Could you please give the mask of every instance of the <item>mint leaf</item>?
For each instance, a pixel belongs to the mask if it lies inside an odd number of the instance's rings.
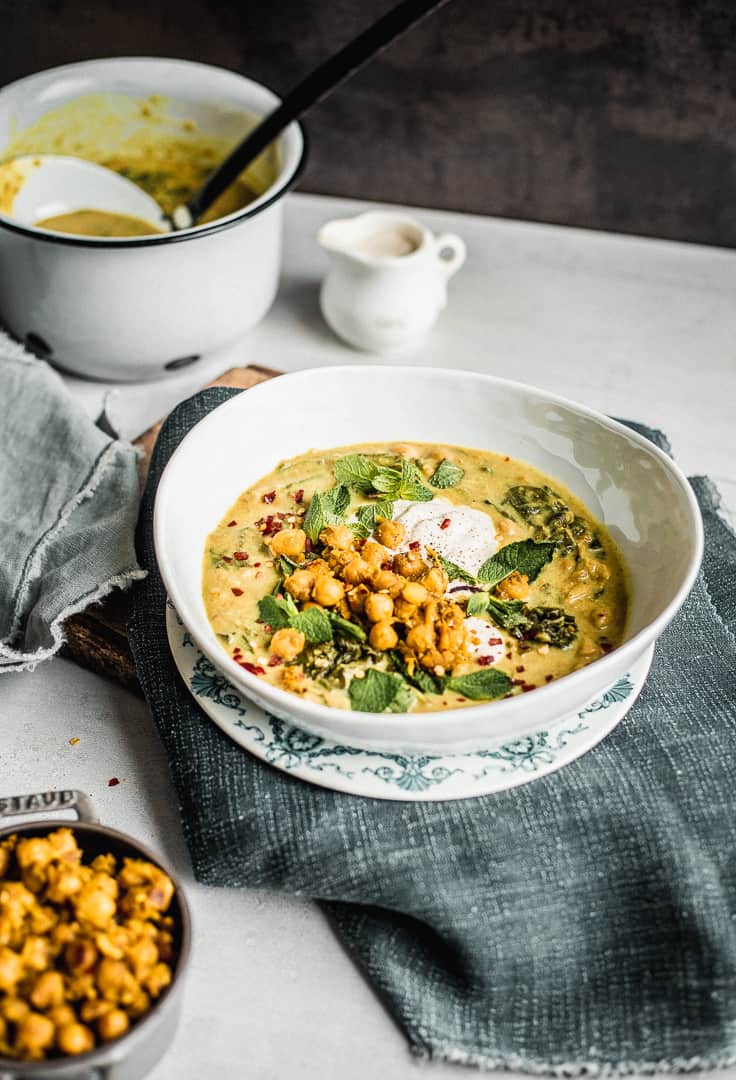
[[[374,668],[370,668],[364,677],[359,679],[353,677],[348,688],[348,693],[352,709],[356,711],[381,713],[390,708],[402,688],[403,681],[399,675],[380,671]]]
[[[359,507],[356,512],[359,522],[372,533],[378,524],[380,519],[390,520],[393,518],[394,506],[393,502],[388,500],[381,500]]]
[[[382,466],[377,471],[374,476],[372,484],[374,490],[382,494],[394,497],[399,497],[399,493],[402,481],[402,475],[399,470],[389,466]]]
[[[322,494],[323,505],[328,513],[342,519],[350,504],[350,494],[347,486],[341,484],[327,491]],[[328,524],[340,524],[341,520],[336,521],[328,521]]]
[[[403,460],[401,464],[401,484],[399,497],[415,501],[432,501],[434,497],[433,493],[425,486],[423,474],[413,463]]]
[[[370,537],[372,530],[365,525],[360,521],[348,523],[350,528],[351,528],[356,536],[365,539]]]
[[[468,584],[476,585],[476,580],[475,576],[456,564],[440,556],[438,556],[441,565],[448,575],[451,580],[460,580]]]
[[[498,669],[486,668],[469,674],[451,678],[447,684],[449,689],[472,700],[491,700],[502,696],[511,691],[513,684],[508,675]]]
[[[489,598],[486,593],[481,592],[470,595],[465,613],[469,616],[477,616],[482,614],[487,611]]]
[[[364,642],[367,636],[363,627],[342,617],[331,611],[327,611],[327,615],[334,629],[345,636],[350,637],[360,642]]]
[[[443,459],[438,466],[433,474],[430,478],[429,483],[436,488],[444,489],[453,487],[460,483],[464,476],[464,469],[448,459]]]
[[[346,456],[335,461],[333,469],[335,478],[338,484],[351,487],[365,494],[370,493],[373,489],[373,480],[378,470],[378,466],[370,459],[360,454]]]
[[[502,601],[487,595],[487,610],[493,622],[500,627],[511,632],[517,631],[514,636],[518,636],[518,630],[528,625],[528,619],[525,613],[526,606],[523,601]]]
[[[272,627],[273,631],[286,627],[290,625],[291,617],[288,606],[285,600],[276,597],[272,595],[266,595],[259,600],[258,604],[259,618],[266,624]]]
[[[415,694],[411,687],[404,681],[402,680],[398,688],[396,695],[387,710],[392,713],[399,713],[408,712],[415,698]]]
[[[283,555],[279,557],[279,566],[284,577],[288,577],[298,568],[297,564],[287,557]]]
[[[331,640],[333,636],[330,619],[323,609],[314,606],[291,617],[290,624],[293,628],[303,633],[307,641],[312,644],[319,644]]]
[[[350,503],[350,495],[348,489],[343,484],[323,492],[314,492],[305,516],[302,526],[307,535],[312,542],[316,542],[325,526],[331,524],[342,524],[344,520],[344,515]]]
[[[419,665],[415,665],[413,672],[410,675],[408,667],[401,654],[396,650],[392,650],[391,657],[393,662],[398,671],[406,681],[424,693],[431,693],[442,694],[446,680],[435,676]]]
[[[494,586],[514,572],[525,574],[530,582],[535,580],[542,569],[552,558],[556,547],[554,542],[538,542],[528,539],[508,544],[501,548],[480,567],[477,577],[479,582]]]

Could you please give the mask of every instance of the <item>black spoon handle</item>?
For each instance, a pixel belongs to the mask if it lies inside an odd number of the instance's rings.
[[[287,94],[280,105],[270,114],[237,146],[186,205],[194,223],[244,169],[286,126],[327,95],[368,61],[420,19],[444,4],[448,0],[403,0],[309,75]]]

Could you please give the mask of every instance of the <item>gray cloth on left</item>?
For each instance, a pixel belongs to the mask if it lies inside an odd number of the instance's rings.
[[[63,620],[105,597],[114,587],[125,587],[146,574],[138,565],[133,544],[139,497],[135,449],[101,432],[72,397],[58,374],[0,332],[0,606],[0,672],[29,668],[54,654],[63,644]]]

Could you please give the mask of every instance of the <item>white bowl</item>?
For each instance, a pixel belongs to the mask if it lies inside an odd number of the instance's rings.
[[[222,404],[191,430],[173,455],[161,479],[156,499],[154,529],[157,558],[167,592],[198,646],[236,687],[273,714],[335,739],[409,751],[456,750],[507,742],[539,729],[552,719],[570,714],[625,673],[666,627],[691,589],[702,557],[703,534],[699,510],[686,478],[665,454],[633,431],[585,407],[528,386],[471,372],[415,368],[357,366],[306,370],[262,383]],[[630,575],[630,611],[623,644],[605,657],[529,694],[466,708],[419,714],[368,714],[337,709],[302,700],[245,672],[224,652],[205,614],[201,583],[205,539],[240,493],[269,471],[281,460],[315,447],[329,448],[352,443],[389,440],[434,442],[467,446],[499,452],[526,461],[571,490],[609,530],[620,548]]]
[[[280,136],[280,171],[274,183],[248,207],[214,222],[188,230],[142,238],[91,238],[53,233],[26,225],[0,214],[0,321],[36,352],[69,371],[104,379],[140,379],[160,377],[240,338],[266,314],[276,294],[281,262],[282,197],[297,179],[306,157],[302,127],[295,122]],[[23,130],[47,112],[83,95],[114,92],[137,98],[155,94],[170,98],[181,118],[192,118],[207,132],[232,135],[244,112],[258,118],[273,110],[280,101],[269,89],[238,74],[199,63],[157,58],[120,58],[89,61],[52,69],[14,82],[0,90],[0,156],[15,130]]]

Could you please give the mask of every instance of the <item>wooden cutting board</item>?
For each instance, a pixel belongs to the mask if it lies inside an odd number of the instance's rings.
[[[141,693],[127,637],[126,628],[129,605],[129,593],[116,589],[105,600],[66,620],[64,627],[66,640],[61,653],[84,667],[94,671],[141,695]],[[233,387],[245,389],[280,374],[272,369],[253,365],[248,367],[232,369],[208,385]],[[142,452],[139,466],[141,490],[144,486],[152,453],[163,419],[142,434],[134,443]]]

